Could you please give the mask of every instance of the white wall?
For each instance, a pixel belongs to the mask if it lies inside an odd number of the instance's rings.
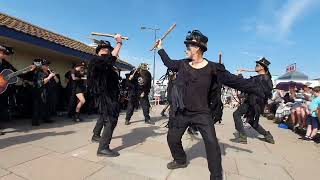
[[[43,58],[49,60],[51,63],[50,68],[60,75],[63,86],[65,86],[66,85],[64,75],[69,69],[72,65],[72,63],[80,62],[82,60],[79,58],[71,56],[67,56],[61,53],[51,50],[33,45],[11,39],[6,38],[4,37],[0,37],[0,44],[2,44],[13,47],[14,49],[14,54],[8,57],[7,60],[8,61],[17,69],[21,69],[28,66],[33,63],[33,60],[37,58]]]

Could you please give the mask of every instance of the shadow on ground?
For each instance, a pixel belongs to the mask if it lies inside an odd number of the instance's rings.
[[[186,153],[188,157],[189,161],[190,161],[199,157],[207,158],[206,154],[205,147],[204,143],[202,139],[197,137],[192,137],[194,141],[197,141],[197,143],[193,145],[188,149],[187,148]],[[227,149],[232,149],[236,151],[241,151],[249,153],[253,153],[254,152],[248,149],[243,148],[225,143],[223,143],[219,142],[221,153],[222,156],[226,156],[227,154],[226,148]]]
[[[67,131],[63,132],[58,132],[60,133],[52,132],[48,132],[36,133],[24,135],[12,137],[5,138],[0,140],[0,149],[3,149],[14,145],[26,143],[34,141],[50,136],[61,136],[68,135],[74,133],[74,131]]]
[[[119,138],[122,139],[122,143],[124,143],[120,146],[115,148],[114,150],[119,151],[142,143],[146,141],[147,138],[152,137],[160,136],[165,134],[168,132],[156,132],[156,130],[158,130],[162,127],[155,126],[152,126],[148,127],[141,127],[133,129],[131,132],[124,135],[118,136],[113,137],[113,139]]]

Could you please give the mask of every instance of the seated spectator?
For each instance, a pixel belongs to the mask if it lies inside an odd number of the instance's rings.
[[[320,86],[318,86],[314,88],[314,93],[315,97],[311,102],[308,107],[311,114],[309,114],[307,121],[307,131],[305,137],[302,139],[309,141],[314,140],[314,138],[316,135],[318,131],[319,123],[318,114],[318,110],[320,106]]]
[[[282,102],[285,95],[285,91],[281,90],[276,90],[274,93],[272,98],[268,104],[269,112],[273,115],[275,116],[277,108],[278,108],[281,102]]]
[[[294,126],[293,130],[296,131],[299,126],[302,130],[302,128],[306,127],[306,120],[308,108],[307,107],[307,103],[310,98],[311,97],[309,93],[308,93],[304,90],[298,91],[290,89],[291,95],[294,99],[294,103],[291,109],[291,116],[292,125]]]

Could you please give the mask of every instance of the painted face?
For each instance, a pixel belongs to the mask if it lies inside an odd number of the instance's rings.
[[[199,49],[199,47],[189,44],[187,44],[186,47],[185,54],[186,52],[186,57],[192,59],[192,57],[196,54]]]
[[[5,59],[7,56],[3,51],[0,51],[0,59]]]
[[[102,48],[99,52],[99,54],[98,52],[99,56],[103,56],[108,55],[110,54],[110,50],[107,48]]]
[[[261,66],[258,62],[255,67],[255,71],[258,72],[264,69],[263,66]]]

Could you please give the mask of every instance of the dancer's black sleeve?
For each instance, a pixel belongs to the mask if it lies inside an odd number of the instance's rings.
[[[183,61],[179,60],[172,60],[168,55],[164,49],[160,49],[158,52],[158,53],[160,56],[165,66],[169,69],[173,71],[179,71],[180,66]]]
[[[255,83],[252,80],[243,78],[239,76],[235,75],[231,73],[225,69],[224,65],[220,64],[216,64],[217,75],[219,80],[221,81],[221,83],[229,87],[233,88],[242,92],[250,94],[254,94],[262,98],[266,98],[265,97],[264,93],[260,85]]]

